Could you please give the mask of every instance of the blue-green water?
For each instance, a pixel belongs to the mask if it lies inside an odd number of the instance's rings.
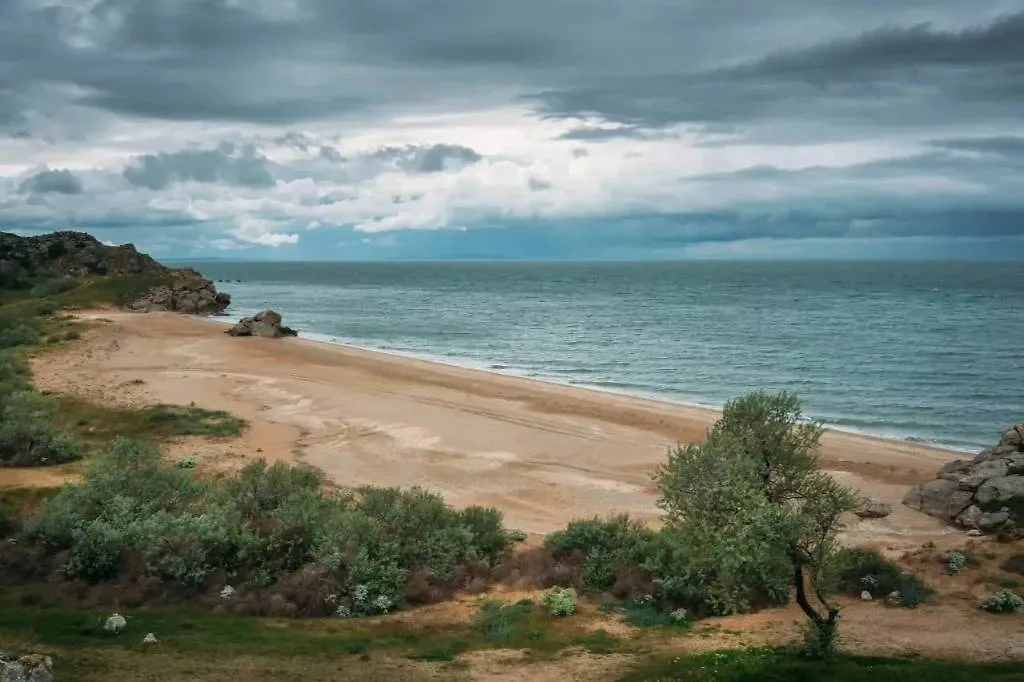
[[[233,296],[233,317],[270,307],[284,314],[285,322],[310,337],[423,356],[562,382],[713,406],[754,389],[790,389],[803,397],[807,413],[832,425],[901,438],[918,438],[955,448],[974,449],[993,443],[1007,425],[1024,420],[1024,264],[941,262],[415,263],[203,263],[197,267]]]

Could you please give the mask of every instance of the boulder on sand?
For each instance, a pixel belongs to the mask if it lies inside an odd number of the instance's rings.
[[[905,505],[959,527],[984,533],[1000,533],[1024,527],[1024,422],[1004,431],[1000,441],[995,447],[985,450],[971,460],[956,460],[942,467],[935,480],[913,487],[902,500]]]
[[[857,517],[864,519],[877,519],[889,516],[892,510],[891,505],[883,501],[871,498],[864,498],[854,512]]]
[[[235,337],[250,336],[255,336],[267,338],[278,338],[286,336],[297,336],[297,332],[293,329],[282,325],[281,315],[271,310],[266,310],[252,317],[243,318],[225,333]]]

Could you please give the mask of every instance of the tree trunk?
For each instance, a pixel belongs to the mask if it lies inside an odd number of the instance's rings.
[[[805,614],[815,623],[820,623],[825,620],[813,607],[808,600],[805,586],[802,563],[797,556],[794,556],[794,580],[796,591],[796,601]]]

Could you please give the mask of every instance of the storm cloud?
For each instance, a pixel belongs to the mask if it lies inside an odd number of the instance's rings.
[[[42,194],[53,193],[71,195],[80,194],[83,190],[81,182],[72,172],[62,169],[53,170],[45,169],[26,177],[20,184],[20,190],[25,193],[34,194]]]
[[[132,184],[154,190],[161,190],[176,182],[222,183],[257,188],[270,187],[275,183],[267,168],[267,160],[250,145],[236,149],[232,144],[225,144],[214,150],[185,150],[172,153],[161,153],[136,157],[123,171],[124,177]]]
[[[422,230],[417,239],[373,241],[378,254],[404,242],[430,255],[429,243],[473,242],[473,253],[488,235],[517,255],[516,233],[539,249],[571,244],[583,255],[589,242],[630,257],[691,246],[810,240],[997,239],[1024,255],[1024,140],[1018,131],[1024,104],[1024,6],[1020,0],[807,0],[706,2],[695,0],[523,0],[515,3],[472,0],[249,0],[6,0],[0,3],[0,228],[30,230],[70,226],[127,233],[122,238],[176,253],[214,249],[323,256],[341,235]],[[536,238],[544,228],[561,237]]]
[[[483,157],[473,149],[461,145],[439,144],[435,144],[427,146],[385,147],[369,155],[374,159],[393,163],[398,167],[412,172],[423,173],[435,173],[472,164],[480,161]]]

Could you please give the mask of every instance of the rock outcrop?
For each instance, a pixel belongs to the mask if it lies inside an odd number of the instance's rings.
[[[904,498],[903,504],[962,528],[991,533],[1024,527],[1024,422],[1006,430],[997,446],[986,450],[969,460],[955,460],[942,467],[936,480],[912,488]]]
[[[8,233],[0,233],[0,271],[8,277],[19,274],[23,277],[49,276],[54,277],[118,276],[138,275],[159,276],[165,273],[168,269],[149,256],[140,252],[131,244],[109,247],[87,233],[64,231],[29,237],[22,237]]]
[[[51,657],[34,654],[17,657],[0,653],[0,682],[53,682],[53,662]]]
[[[161,282],[147,291],[143,296],[128,305],[127,309],[136,312],[146,312],[169,311],[191,314],[221,314],[230,303],[230,295],[218,291],[212,282],[193,269],[183,268],[168,271]]]
[[[205,315],[222,313],[230,303],[230,295],[217,291],[213,283],[194,270],[188,268],[174,269],[164,266],[148,255],[140,252],[131,244],[109,247],[86,233],[63,231],[31,237],[22,237],[8,233],[0,233],[0,287],[15,287],[32,278],[50,277],[57,278],[111,277],[134,278],[146,293],[125,303],[126,309],[138,312],[167,311]]]
[[[281,324],[282,320],[281,315],[271,310],[266,310],[252,317],[243,318],[225,333],[236,337],[253,336],[269,338],[278,338],[286,336],[297,336],[297,331]]]

